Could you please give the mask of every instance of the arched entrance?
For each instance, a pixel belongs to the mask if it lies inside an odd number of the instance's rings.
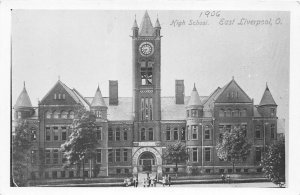
[[[141,154],[139,158],[139,166],[142,170],[143,171],[151,172],[153,171],[152,169],[156,164],[156,160],[154,154],[150,152],[145,152]]]

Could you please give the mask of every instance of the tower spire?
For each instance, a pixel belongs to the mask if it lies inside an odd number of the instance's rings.
[[[151,20],[148,14],[147,10],[146,9],[144,16],[142,20],[142,22],[140,26],[141,27],[140,30],[139,34],[142,36],[153,36],[154,34],[154,30],[153,26],[151,22]]]

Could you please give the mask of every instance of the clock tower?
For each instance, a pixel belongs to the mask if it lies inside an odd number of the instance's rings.
[[[153,28],[152,22],[146,10],[139,29],[135,18],[132,30],[132,55],[133,85],[133,105],[134,125],[135,137],[134,135],[135,142],[154,141],[160,141],[160,131],[161,109],[161,40],[160,31],[161,27],[158,18]]]

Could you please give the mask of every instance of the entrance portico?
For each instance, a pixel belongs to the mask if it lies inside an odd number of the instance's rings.
[[[132,161],[133,171],[133,175],[137,176],[138,174],[138,172],[157,172],[157,175],[160,176],[162,175],[162,167],[161,148],[159,147],[142,147],[140,148],[137,147],[133,148],[133,156]]]

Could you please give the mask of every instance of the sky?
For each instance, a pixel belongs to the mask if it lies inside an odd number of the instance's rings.
[[[290,21],[288,12],[260,11],[221,11],[217,13],[209,13],[201,11],[184,11],[148,10],[153,26],[158,16],[160,22],[162,39],[161,46],[161,80],[162,96],[175,96],[175,79],[184,79],[185,89],[185,94],[189,96],[195,83],[200,96],[208,96],[218,87],[224,87],[233,77],[243,90],[253,99],[255,104],[259,104],[267,83],[272,94],[278,106],[278,117],[288,119],[289,91],[289,38]],[[99,84],[103,96],[108,96],[108,80],[119,80],[119,97],[131,97],[132,91],[132,54],[131,29],[135,16],[138,24],[140,24],[145,11],[141,10],[120,11],[88,10],[12,10],[12,103],[14,104],[23,87],[23,81],[25,81],[27,90],[34,106],[39,102],[54,85],[58,78],[68,86],[76,89],[85,97],[93,97]],[[271,21],[270,24],[238,25],[241,19],[248,20]],[[196,24],[196,20],[207,25],[189,25],[191,19]],[[174,25],[173,21],[185,21],[183,26]]]

